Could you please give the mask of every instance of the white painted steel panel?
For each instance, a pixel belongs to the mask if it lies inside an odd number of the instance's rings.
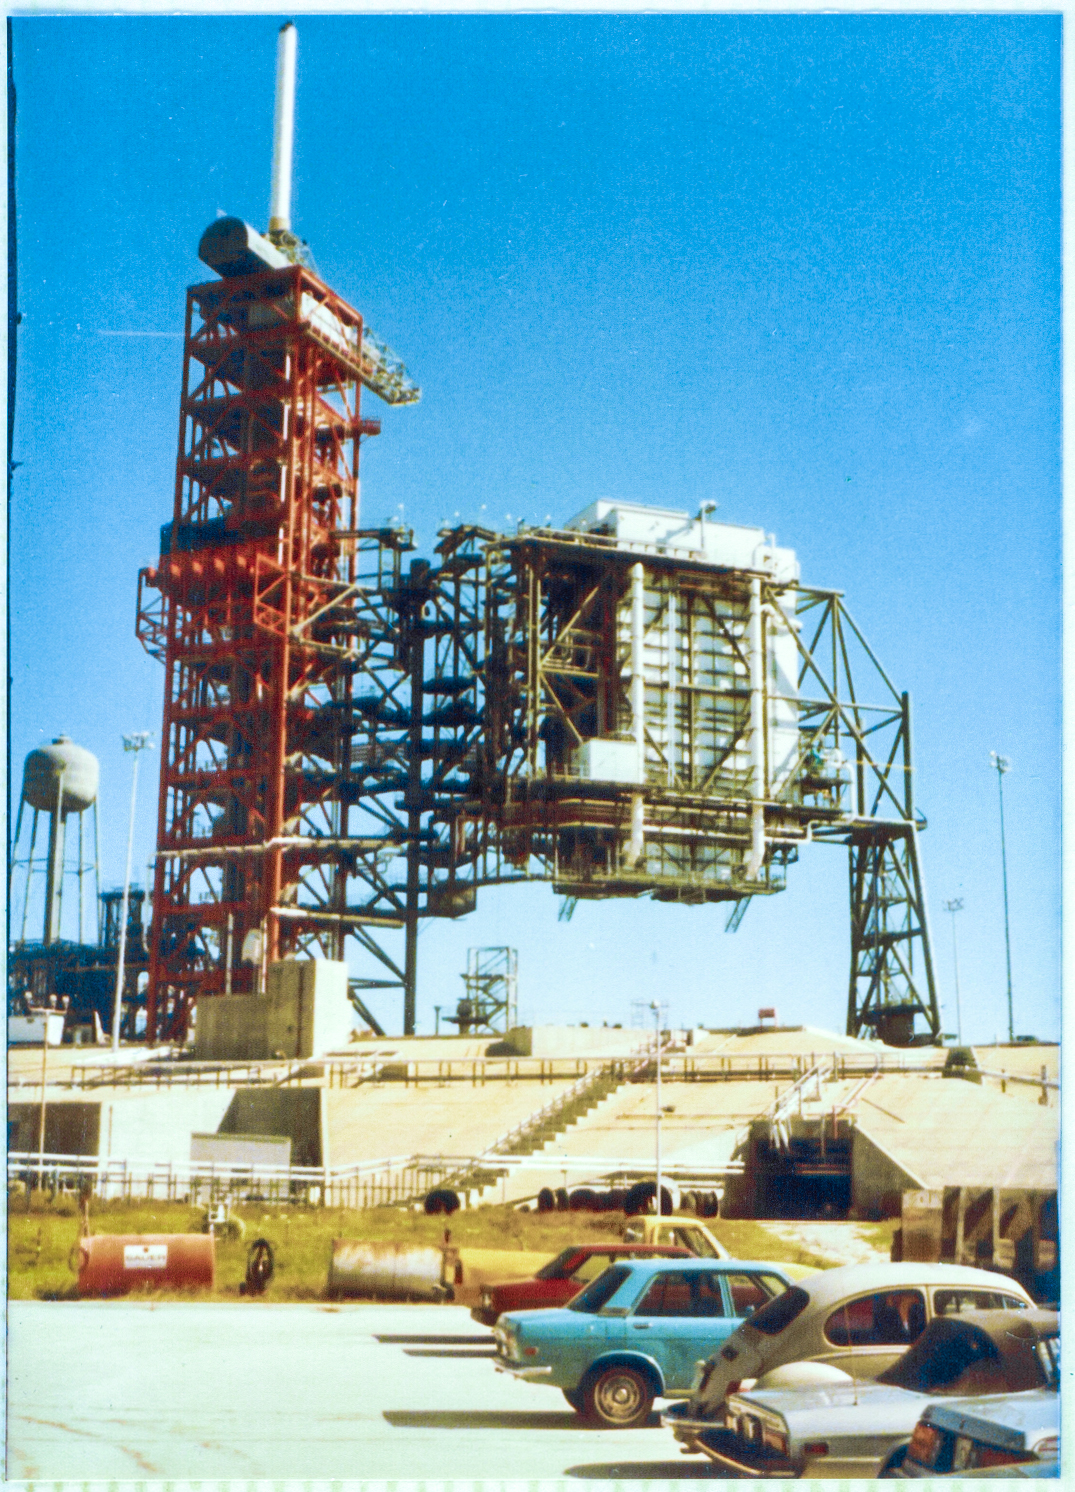
[[[618,782],[636,784],[642,780],[639,768],[638,750],[634,742],[594,738],[583,743],[577,754],[579,776],[584,780]]]

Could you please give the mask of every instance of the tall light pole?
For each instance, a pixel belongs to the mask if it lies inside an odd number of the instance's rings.
[[[957,1018],[957,1038],[959,1045],[963,1046],[962,1039],[958,956],[955,914],[964,908],[963,898],[944,901],[944,908],[951,914],[955,981],[956,1008]]]
[[[655,1166],[656,1178],[655,1211],[658,1218],[662,1215],[661,1195],[662,1189],[661,1124],[661,1004],[655,1001],[649,1004],[655,1020],[656,1097],[655,1134]]]
[[[139,758],[140,751],[153,746],[151,732],[136,732],[123,737],[123,749],[134,754],[128,841],[125,874],[120,916],[117,969],[112,1030],[112,1052],[117,1055],[119,1050],[129,897],[132,859]]]
[[[1010,939],[1009,908],[1003,800],[1003,776],[1010,770],[1011,764],[1009,759],[992,750],[990,754],[991,765],[997,770],[998,776],[1004,908],[1007,974],[1008,1034],[1010,1043],[1014,1043],[1014,1029]]]

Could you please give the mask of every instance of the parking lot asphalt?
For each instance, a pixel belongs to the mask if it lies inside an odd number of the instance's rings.
[[[681,1457],[671,1434],[657,1424],[626,1432],[584,1427],[556,1389],[517,1381],[493,1369],[491,1336],[462,1307],[372,1304],[316,1305],[147,1303],[131,1302],[11,1302],[8,1315],[8,1479],[271,1478],[438,1478],[719,1479],[718,1471],[699,1457]]]

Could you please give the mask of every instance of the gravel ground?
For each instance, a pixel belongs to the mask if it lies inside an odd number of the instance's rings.
[[[870,1263],[889,1260],[888,1242],[878,1243],[871,1226],[845,1222],[783,1222],[766,1221],[766,1229],[787,1243],[796,1244],[835,1264]]]

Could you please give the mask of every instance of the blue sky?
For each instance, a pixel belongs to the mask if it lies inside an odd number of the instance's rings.
[[[930,822],[921,844],[946,1029],[954,1030],[951,924],[942,901],[962,896],[958,927],[964,1036],[984,1040],[1007,1030],[995,748],[1013,760],[1005,782],[1016,1030],[1055,1036],[1059,1022],[1060,423],[1060,18],[1055,16],[716,16],[300,17],[294,227],[309,241],[322,274],[402,356],[424,391],[418,408],[389,410],[363,457],[365,520],[375,524],[402,510],[427,553],[441,519],[563,521],[600,495],[688,509],[715,498],[722,520],[760,525],[798,553],[805,583],[842,588],[849,610],[915,709],[917,801]],[[171,509],[185,285],[208,276],[195,255],[200,232],[222,210],[266,226],[277,17],[15,19],[20,332],[10,566],[13,790],[26,751],[63,728],[100,756],[103,882],[122,879],[130,769],[120,734],[160,726],[162,673],[133,638],[137,568],[152,561]],[[782,1019],[842,1029],[847,1002],[847,857],[815,846],[789,874],[788,887],[724,935],[724,911],[621,902],[580,906],[567,925],[548,886],[484,892],[476,915],[422,932],[419,1029],[459,996],[467,945],[512,943],[519,948],[522,1014],[533,1020],[629,1020],[633,1000],[666,999],[674,1023],[734,1024],[775,1003]],[[135,862],[153,852],[155,761],[142,777]]]

